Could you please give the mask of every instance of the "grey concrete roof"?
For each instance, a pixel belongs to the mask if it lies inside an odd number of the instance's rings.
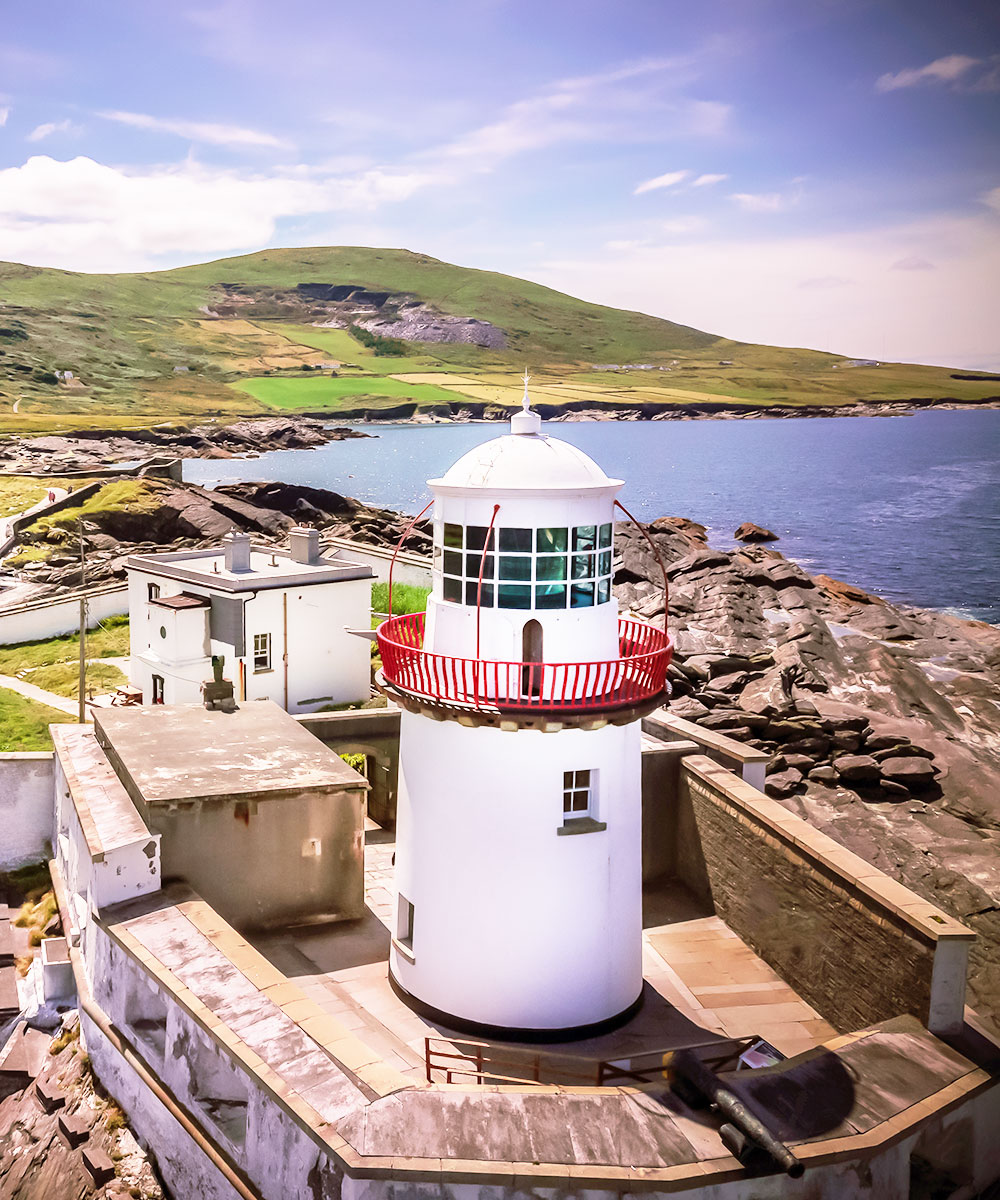
[[[190,803],[208,800],[275,799],[307,790],[332,792],[369,787],[367,781],[272,701],[246,702],[233,713],[207,710],[200,705],[128,707],[95,712],[96,734],[129,794],[148,805]]]
[[[84,725],[50,726],[52,738],[91,856],[99,861],[107,852],[139,842],[154,840],[157,835],[151,834],[98,742],[92,729]]]
[[[348,580],[375,578],[372,567],[343,558],[321,554],[314,562],[303,563],[292,560],[287,550],[253,545],[250,556],[250,570],[233,572],[226,569],[224,548],[214,548],[167,552],[132,556],[126,560],[126,568],[227,593],[254,592],[271,588],[289,588]]]

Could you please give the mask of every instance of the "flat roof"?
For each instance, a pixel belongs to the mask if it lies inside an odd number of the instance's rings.
[[[94,713],[97,737],[131,797],[148,805],[172,805],[247,798],[276,799],[306,791],[334,792],[368,788],[368,782],[273,701],[244,702],[235,712],[210,711],[199,705],[110,708]]]
[[[126,560],[125,568],[227,592],[255,591],[270,588],[291,587],[359,579],[374,578],[374,572],[370,566],[341,557],[336,553],[319,555],[314,561],[306,563],[294,561],[287,549],[255,545],[251,547],[249,570],[233,572],[226,569],[226,552],[224,547],[135,555]]]
[[[149,601],[151,605],[172,609],[201,608],[210,608],[210,601],[208,597],[202,596],[197,596],[182,592],[176,595],[156,598]]]

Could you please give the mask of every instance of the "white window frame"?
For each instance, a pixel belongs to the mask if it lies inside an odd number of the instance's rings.
[[[268,672],[272,670],[272,656],[271,633],[254,633],[253,638],[253,669],[255,674]]]
[[[160,584],[153,582],[147,582],[147,603],[159,598],[161,593]]]
[[[597,819],[597,771],[592,768],[563,771],[563,823],[576,820]]]

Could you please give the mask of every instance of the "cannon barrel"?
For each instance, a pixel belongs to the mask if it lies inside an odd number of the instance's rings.
[[[689,1083],[722,1113],[728,1121],[765,1152],[791,1177],[800,1178],[804,1172],[804,1165],[784,1143],[730,1091],[721,1082],[715,1074],[691,1050],[679,1050],[671,1057],[670,1068]]]

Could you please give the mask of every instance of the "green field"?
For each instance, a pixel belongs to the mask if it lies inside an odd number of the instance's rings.
[[[267,377],[244,380],[230,386],[245,391],[270,408],[306,410],[349,408],[359,407],[357,401],[362,398],[365,406],[376,408],[393,406],[410,401],[423,406],[453,403],[461,398],[458,393],[428,384],[408,384],[396,379],[381,377],[335,377],[314,375],[306,377]]]
[[[95,276],[0,262],[0,432],[30,432],[264,414],[276,408],[335,408],[349,397],[373,397],[373,409],[407,397],[385,376],[436,372],[499,376],[510,389],[526,365],[538,381],[593,384],[614,404],[627,392],[631,403],[680,403],[676,391],[760,404],[841,404],[857,400],[915,399],[975,401],[1000,394],[1000,379],[962,380],[945,368],[890,364],[874,368],[847,368],[839,355],[740,343],[653,316],[591,304],[515,277],[464,268],[412,252],[349,246],[273,250],[162,272]],[[376,356],[344,329],[314,326],[323,317],[298,286],[349,285],[417,299],[446,315],[488,321],[505,333],[507,348],[494,351],[463,343],[410,343],[413,352],[396,358]],[[356,364],[339,370],[336,389],[309,377],[325,359]],[[597,373],[594,364],[637,362],[670,370]],[[455,401],[430,384],[419,398],[407,384],[407,396],[422,404]],[[57,382],[55,371],[72,371],[72,380]]]

